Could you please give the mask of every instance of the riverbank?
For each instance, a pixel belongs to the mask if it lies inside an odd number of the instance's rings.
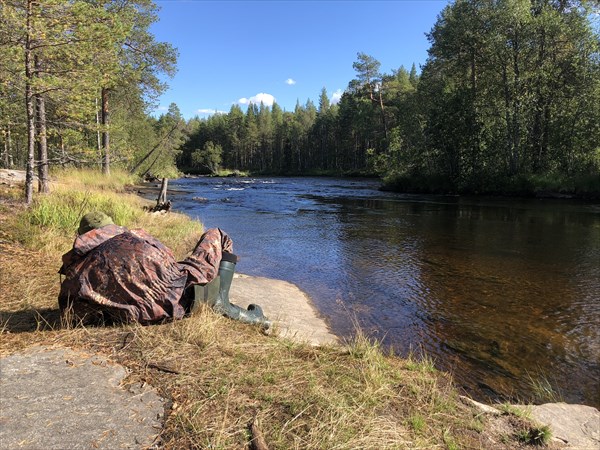
[[[154,386],[167,403],[160,441],[165,448],[245,448],[253,436],[248,423],[260,423],[260,432],[271,448],[524,448],[538,436],[548,436],[544,428],[508,408],[500,408],[500,414],[484,413],[470,402],[462,400],[449,375],[437,372],[428,357],[401,359],[385,353],[376,342],[371,342],[358,330],[354,339],[341,345],[313,345],[284,337],[266,336],[257,329],[224,319],[207,310],[185,320],[147,327],[131,326],[68,328],[61,326],[56,305],[58,286],[56,272],[60,264],[60,255],[70,248],[75,222],[66,210],[103,208],[111,213],[119,224],[147,229],[182,256],[195,242],[202,230],[200,225],[176,214],[148,214],[141,209],[146,203],[138,197],[124,194],[124,185],[103,182],[97,175],[84,182],[58,178],[49,197],[37,198],[33,208],[27,212],[19,199],[20,191],[4,186],[0,188],[0,245],[3,256],[0,260],[0,286],[2,297],[0,355],[16,354],[37,344],[74,348],[105,356],[129,369],[126,384],[142,383]],[[276,292],[274,283],[264,279],[253,293],[232,293],[233,301],[256,301],[258,291]],[[243,277],[235,280],[233,285],[242,288]],[[64,220],[50,220],[58,215],[64,215]],[[554,441],[553,449],[564,445]]]
[[[442,176],[427,176],[387,175],[382,181],[382,190],[395,192],[408,193],[448,195],[459,195],[509,197],[559,199],[584,199],[589,200],[600,199],[600,177],[596,174],[573,177],[544,175],[540,176],[535,175],[521,176],[499,180],[487,180],[487,184],[483,184],[479,186],[459,185]]]

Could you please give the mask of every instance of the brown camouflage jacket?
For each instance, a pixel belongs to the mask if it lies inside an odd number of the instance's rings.
[[[59,273],[65,275],[59,295],[59,305],[62,311],[69,309],[79,318],[87,317],[96,318],[107,315],[112,319],[150,323],[171,318],[178,319],[183,317],[188,306],[182,297],[186,289],[193,284],[205,284],[216,277],[223,250],[232,252],[232,241],[221,229],[210,229],[206,231],[191,254],[183,261],[177,263],[171,250],[142,229],[131,230],[115,225],[110,225],[88,232],[76,238],[71,251],[63,255],[63,265]]]

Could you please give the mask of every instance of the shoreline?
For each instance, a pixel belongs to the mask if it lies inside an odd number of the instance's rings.
[[[312,345],[321,345],[339,343],[339,337],[334,334],[329,326],[322,317],[310,297],[296,285],[288,281],[264,277],[258,277],[240,273],[235,273],[231,289],[231,302],[245,309],[250,303],[255,303],[262,307],[267,317],[274,322],[274,326],[282,336],[296,340],[308,342]],[[146,181],[143,185],[132,186],[131,192],[147,200],[151,200],[150,195],[157,195],[160,191],[160,183]],[[188,192],[168,189],[167,200],[170,195],[186,194]],[[294,306],[293,314],[289,307],[285,308],[283,298],[288,306],[291,302]],[[193,221],[189,215],[183,212],[176,212],[184,215]]]

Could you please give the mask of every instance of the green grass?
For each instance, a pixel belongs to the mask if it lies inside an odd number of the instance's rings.
[[[243,171],[227,169],[219,169],[216,175],[216,176],[223,177],[236,176],[243,177],[247,177],[250,175],[248,171]]]
[[[506,403],[496,407],[505,414],[516,418],[516,427],[515,436],[517,440],[528,445],[543,446],[548,444],[552,436],[550,428],[545,425],[540,425],[533,422],[531,416],[531,409],[526,406],[512,405]]]
[[[127,185],[136,181],[136,178],[117,171],[108,178],[97,172],[88,170],[74,171],[54,171],[51,193],[46,195],[36,195],[30,208],[20,214],[14,224],[14,232],[19,241],[26,245],[33,246],[44,251],[61,248],[67,250],[73,240],[81,218],[90,211],[103,211],[111,217],[115,224],[131,228],[144,228],[172,249],[177,257],[182,257],[193,248],[203,229],[202,224],[179,214],[148,214],[144,209],[150,202],[135,195],[124,193]]]
[[[28,212],[27,217],[29,223],[42,228],[55,230],[59,232],[71,232],[76,229],[82,216],[89,211],[103,211],[111,217],[115,223],[127,226],[132,224],[143,215],[141,204],[132,204],[123,202],[119,195],[106,191],[74,191],[69,189],[59,188],[54,190],[53,195],[36,197],[34,203]]]
[[[429,355],[422,350],[418,353],[411,351],[406,360],[407,368],[414,371],[425,373],[435,373],[437,369],[435,367],[435,360]]]
[[[560,402],[564,401],[563,397],[560,392],[555,389],[547,376],[540,372],[536,375],[532,375],[528,371],[527,376],[531,391],[536,402],[541,403],[555,402]]]
[[[535,426],[517,432],[517,439],[520,441],[529,445],[543,446],[547,445],[552,437],[551,429],[547,426]]]
[[[514,416],[519,418],[523,418],[527,419],[531,418],[531,410],[527,407],[517,406],[506,403],[497,406],[497,409],[501,411],[502,413]]]
[[[449,430],[445,430],[443,434],[443,436],[444,442],[448,450],[459,450],[461,446],[459,446]]]
[[[415,432],[420,433],[424,431],[426,423],[425,419],[419,414],[415,414],[409,418],[409,422],[411,426]]]
[[[51,178],[60,180],[58,181],[64,185],[67,185],[73,189],[79,189],[84,188],[96,190],[104,190],[123,193],[125,186],[135,184],[140,182],[140,178],[123,170],[115,169],[111,170],[111,174],[107,176],[96,170],[90,169],[56,169],[52,171]]]

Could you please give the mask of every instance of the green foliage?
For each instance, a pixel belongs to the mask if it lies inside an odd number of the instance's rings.
[[[590,170],[599,172],[588,164],[598,142],[598,128],[588,122],[591,117],[598,121],[598,108],[588,101],[592,98],[598,99],[598,60],[593,55],[598,53],[598,40],[591,27],[584,5],[573,1],[573,8],[564,9],[562,5],[521,0],[497,3],[459,0],[446,7],[429,35],[431,44],[430,55],[418,86],[423,97],[427,122],[425,136],[431,146],[433,170],[449,178],[459,191],[476,192],[489,189],[491,184],[517,176],[540,175],[556,171],[565,176]],[[558,42],[569,42],[573,44],[564,46]]]
[[[316,107],[312,101],[298,102],[293,111],[283,111],[279,105],[250,104],[245,112],[235,104],[227,114],[216,114],[204,120],[194,118],[185,123],[174,103],[158,118],[147,116],[147,107],[166,87],[159,74],[174,75],[177,52],[167,43],[156,42],[149,29],[157,17],[157,7],[152,0],[112,0],[104,2],[69,2],[65,0],[32,1],[7,2],[0,10],[0,46],[3,57],[0,74],[0,164],[4,166],[31,164],[28,130],[37,121],[47,123],[48,158],[63,165],[89,166],[103,155],[111,156],[113,161],[139,175],[177,176],[180,170],[218,172],[223,169],[274,174],[379,174],[390,189],[426,192],[599,195],[600,171],[600,41],[592,20],[591,1],[552,2],[509,0],[500,2],[457,0],[447,5],[428,34],[430,43],[429,58],[419,74],[415,65],[381,74],[378,59],[360,51],[353,65],[357,76],[335,103],[322,88]],[[45,121],[38,117],[28,121],[22,98],[27,86],[31,97],[45,100]],[[22,61],[25,42],[33,43],[30,54],[38,66],[26,72]],[[101,92],[109,103],[110,120],[99,116]],[[27,5],[31,6],[31,25],[27,28]],[[101,143],[101,136],[110,137],[110,146]]]
[[[209,141],[204,144],[203,150],[196,150],[191,154],[192,163],[195,168],[203,168],[208,170],[212,174],[218,174],[222,160],[222,147],[218,144],[215,145],[212,141]]]
[[[159,157],[149,162],[159,172],[177,174],[174,159],[182,138],[173,132],[164,140],[167,125],[148,116],[146,112],[150,102],[167,87],[157,76],[161,74],[174,75],[177,52],[167,43],[156,42],[148,29],[157,18],[157,6],[150,0],[69,1],[65,0],[22,0],[1,3],[0,12],[0,49],[3,61],[0,67],[0,130],[1,150],[0,165],[22,167],[27,163],[28,170],[33,171],[33,158],[41,161],[40,168],[46,168],[45,162],[81,167],[100,162],[100,158],[110,156],[124,166],[132,165],[141,154],[145,154],[159,142]],[[100,114],[102,100],[107,100],[105,114]],[[39,155],[33,155],[36,144],[40,146]],[[47,156],[41,149],[47,141]],[[110,158],[102,161],[108,170]],[[32,188],[28,182],[27,193]]]

